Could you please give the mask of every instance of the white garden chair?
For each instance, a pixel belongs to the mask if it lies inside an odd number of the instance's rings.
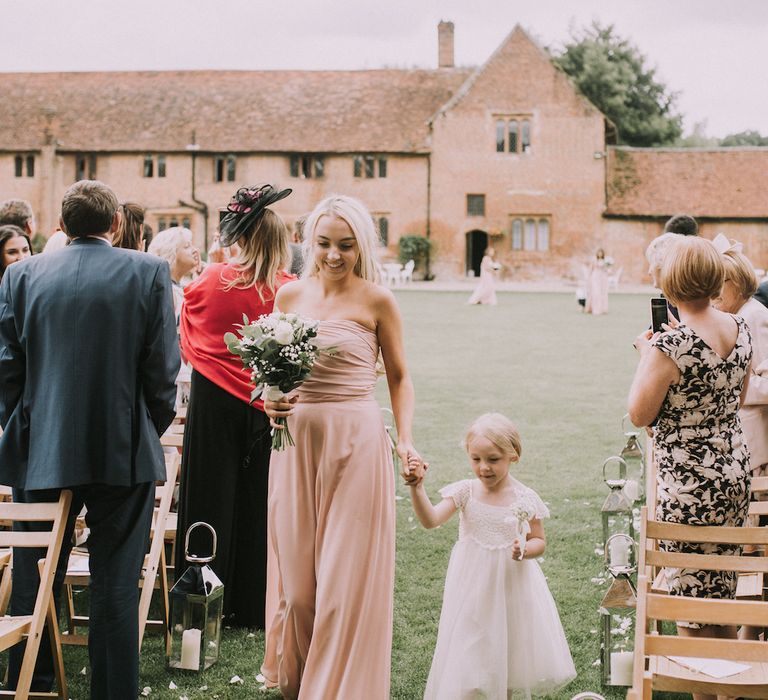
[[[408,283],[413,281],[413,273],[415,266],[415,262],[412,258],[404,264],[403,268],[400,273],[400,280],[402,284]]]

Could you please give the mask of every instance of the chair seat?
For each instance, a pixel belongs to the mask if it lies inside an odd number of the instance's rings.
[[[650,662],[650,669],[654,678],[654,689],[676,692],[712,693],[712,682],[718,682],[718,693],[727,692],[733,695],[754,698],[768,698],[768,663],[761,663],[749,662],[749,669],[735,675],[720,679],[715,679],[711,676],[693,670],[676,662],[665,656],[652,656]]]
[[[31,615],[27,616],[19,616],[11,617],[7,616],[0,618],[0,649],[7,649],[22,640],[28,632],[32,619]]]

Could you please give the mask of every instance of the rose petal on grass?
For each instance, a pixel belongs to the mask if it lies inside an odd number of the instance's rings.
[[[149,696],[152,690],[150,686],[147,686],[142,689],[141,694],[141,695],[145,697]]]
[[[81,675],[87,675],[87,668],[85,667],[83,667],[80,672]]]
[[[174,690],[178,688],[178,686],[172,681],[171,680],[168,686],[168,687],[170,690]]]
[[[266,680],[265,676],[262,674],[260,673],[255,676],[256,681],[263,684]]]
[[[241,686],[244,682],[243,679],[238,676],[239,675],[235,675],[230,679],[229,683],[232,684],[241,684]]]
[[[247,634],[247,638],[254,638],[255,636],[255,634],[251,632]]]

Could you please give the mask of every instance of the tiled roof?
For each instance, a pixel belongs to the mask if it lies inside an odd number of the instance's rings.
[[[607,197],[607,216],[653,216],[664,217],[683,212],[699,217],[730,218],[765,218],[768,211],[768,148],[672,149],[637,149],[625,147],[608,148]]]
[[[51,73],[0,73],[0,150],[37,150],[51,132],[59,142],[59,150],[114,151],[184,151],[194,130],[201,151],[314,152],[421,152],[428,151],[426,122],[441,105],[445,104],[471,73],[471,69],[407,70],[390,69],[359,71],[207,71]]]

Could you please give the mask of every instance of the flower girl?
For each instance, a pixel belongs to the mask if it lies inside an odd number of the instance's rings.
[[[425,700],[461,700],[478,698],[501,700],[547,694],[575,678],[576,673],[554,601],[536,559],[545,551],[545,538],[541,519],[549,516],[547,507],[535,492],[509,476],[510,463],[518,461],[521,453],[520,437],[514,424],[500,413],[489,413],[478,418],[470,427],[463,442],[476,478],[450,484],[439,491],[443,499],[437,506],[431,503],[421,482],[410,487],[414,511],[424,527],[433,528],[446,522],[457,509],[460,513],[459,538],[450,557],[436,648],[424,696]]]

